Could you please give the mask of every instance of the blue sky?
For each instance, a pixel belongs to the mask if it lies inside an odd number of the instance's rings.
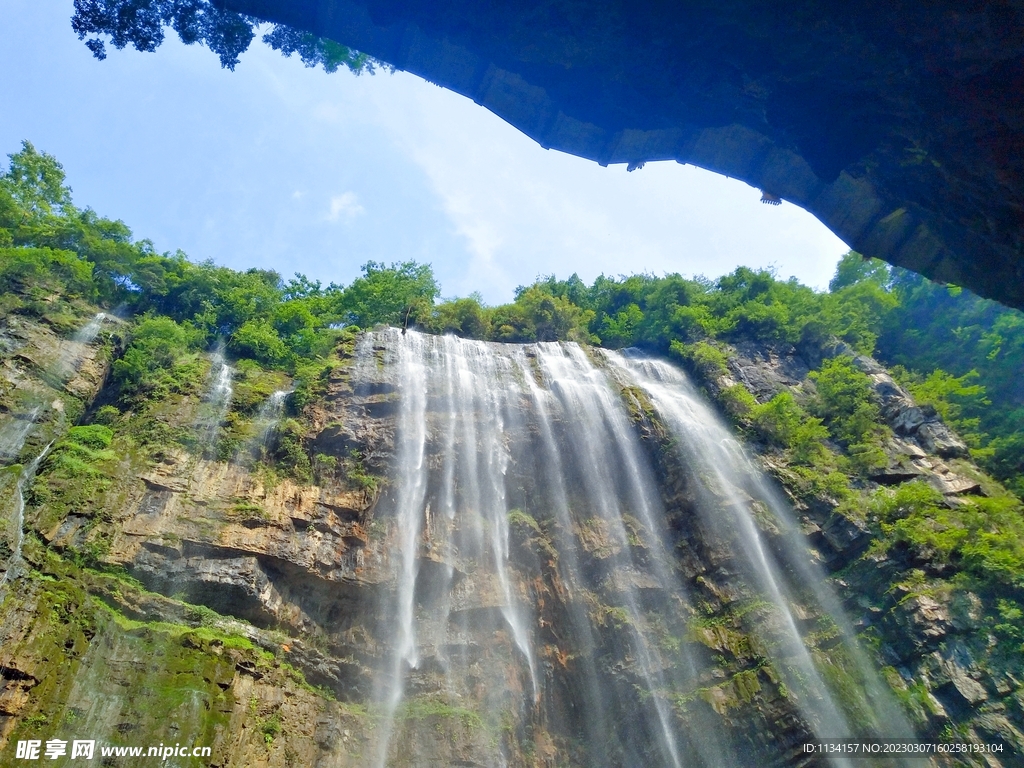
[[[565,278],[575,271],[588,282],[598,275],[641,272],[721,275],[740,265],[773,267],[779,275],[824,288],[846,246],[807,212],[787,203],[777,207],[761,205],[757,189],[690,166],[659,162],[632,173],[544,149],[472,101],[404,73],[355,76],[343,71],[329,76],[255,43],[233,73],[221,69],[216,56],[204,48],[182,46],[172,31],[155,54],[110,50],[107,61],[96,61],[71,30],[72,0],[0,0],[0,67],[6,74],[0,113],[0,156],[16,152],[25,138],[62,161],[77,204],[125,221],[138,237],[150,237],[159,251],[181,249],[191,256],[238,268],[256,266],[327,281],[349,283],[367,260],[432,262],[446,297],[478,291],[489,304],[511,300],[514,287],[551,272]]]

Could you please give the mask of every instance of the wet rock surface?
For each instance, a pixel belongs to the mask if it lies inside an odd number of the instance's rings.
[[[674,717],[687,724],[678,747],[694,755],[707,747],[696,734],[722,733],[749,763],[799,764],[801,743],[815,735],[814,724],[788,689],[778,646],[790,620],[821,659],[841,658],[824,609],[795,574],[787,619],[766,603],[737,529],[747,508],[770,556],[786,563],[788,529],[751,486],[704,486],[703,470],[680,460],[675,438],[649,395],[625,386],[620,395],[641,455],[651,462],[652,485],[667,528],[655,532],[629,496],[621,528],[595,512],[558,519],[555,495],[538,505],[537,477],[551,477],[552,461],[540,448],[544,427],[528,395],[510,398],[500,445],[510,458],[505,477],[510,587],[484,564],[489,545],[466,536],[477,524],[452,521],[443,506],[447,435],[456,429],[455,446],[481,445],[481,425],[449,420],[449,396],[428,397],[423,408],[427,495],[414,552],[415,587],[411,595],[420,638],[417,662],[393,667],[406,683],[390,726],[366,703],[378,700],[400,638],[386,609],[403,594],[395,576],[403,557],[400,485],[393,479],[357,488],[353,467],[324,475],[317,484],[268,474],[251,462],[218,460],[169,446],[157,460],[127,456],[100,510],[79,509],[55,522],[35,508],[26,517],[40,539],[25,554],[40,575],[1,603],[0,739],[31,733],[72,734],[29,717],[91,711],[91,727],[156,739],[186,735],[213,745],[220,765],[365,765],[380,762],[376,734],[392,727],[388,765],[591,764],[592,746],[578,741],[592,715],[578,707],[596,684],[609,699],[650,707],[637,697],[654,674],[673,675],[668,649],[685,648],[699,673],[672,701]],[[822,498],[797,504],[799,539],[818,557],[858,630],[872,630],[879,664],[897,671],[896,689],[920,692],[920,733],[937,734],[951,722],[972,738],[1019,743],[1021,689],[1016,677],[995,670],[979,635],[977,597],[893,587],[908,570],[932,565],[902,562],[900,552],[872,555],[873,528]],[[374,361],[386,348],[363,358],[344,348],[321,396],[301,414],[311,455],[361,456],[360,472],[392,472],[405,440],[397,423],[403,413],[394,371]],[[912,399],[870,360],[857,359],[872,381],[895,435],[887,449],[889,464],[870,480],[891,487],[923,477],[951,499],[978,492],[960,459],[939,457],[921,430],[930,423],[949,445],[959,440],[931,415],[919,421]],[[749,345],[732,350],[730,376],[763,401],[782,391],[804,392],[809,366],[794,348]],[[531,645],[544,695],[533,709],[529,670],[508,615],[509,595],[532,612]],[[624,759],[643,754],[661,739],[653,709],[624,725],[636,732],[620,736]],[[102,567],[132,579],[79,571],[70,558],[103,536]],[[683,591],[670,590],[658,572],[658,536],[666,537]],[[662,661],[642,666],[638,637],[656,637]],[[786,463],[766,452],[763,465],[785,484]],[[194,420],[198,401],[185,399],[174,416],[181,424]],[[561,444],[566,473],[584,473],[583,462]],[[635,635],[635,623],[666,617],[649,635]],[[103,712],[87,704],[89,690],[107,697]],[[552,425],[568,430],[569,422],[552,409]],[[197,691],[186,701],[177,694],[179,682]],[[47,557],[45,546],[69,559],[63,565]],[[513,713],[497,723],[488,718],[494,710]],[[588,491],[572,485],[576,506]]]
[[[1006,655],[989,632],[981,630],[983,607],[977,595],[951,586],[952,567],[925,554],[896,549],[880,555],[871,549],[878,532],[860,510],[837,510],[834,500],[794,497],[803,533],[827,570],[855,620],[856,626],[878,641],[879,662],[899,671],[905,682],[896,685],[922,728],[937,739],[952,729],[969,741],[1003,744],[1002,756],[965,761],[977,765],[1016,765],[1024,714],[1018,698],[1020,683],[1006,679],[1004,671],[1019,664],[1019,652]],[[979,471],[965,459],[969,454],[963,441],[930,408],[920,406],[875,360],[857,354],[843,344],[822,349],[802,349],[786,345],[738,344],[727,347],[730,368],[725,376],[709,378],[704,385],[716,393],[741,380],[761,403],[786,390],[803,399],[813,393],[813,383],[806,378],[807,371],[834,354],[850,355],[856,367],[870,377],[872,391],[886,425],[893,433],[884,444],[885,464],[865,473],[870,486],[896,488],[907,482],[926,482],[955,507],[962,499],[985,494]],[[788,490],[799,486],[786,460],[768,447],[760,445],[762,465]],[[912,689],[917,703],[909,703]]]

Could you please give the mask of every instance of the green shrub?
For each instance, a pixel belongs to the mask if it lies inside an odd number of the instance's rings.
[[[764,404],[754,406],[751,411],[751,419],[754,426],[760,433],[771,441],[789,450],[793,461],[803,464],[812,465],[823,459],[827,451],[822,442],[830,435],[820,419],[811,416],[804,411],[789,392],[781,392]]]
[[[132,342],[122,357],[114,362],[113,371],[115,380],[119,383],[124,394],[132,395],[186,390],[198,383],[199,368],[193,363],[190,367],[183,358],[201,343],[202,337],[193,327],[178,323],[168,317],[151,316],[143,319],[134,330]]]
[[[824,419],[832,435],[846,446],[876,444],[889,430],[881,424],[881,414],[873,394],[869,377],[854,366],[853,360],[847,356],[841,355],[824,362],[820,370],[811,372],[809,376],[815,383],[817,391],[816,408],[817,415]]]
[[[109,447],[113,438],[113,432],[109,427],[99,424],[72,427],[67,433],[66,440],[95,450],[101,450]]]
[[[277,366],[283,364],[289,356],[289,350],[275,328],[268,320],[260,319],[247,320],[231,337],[228,346],[229,350],[240,357],[248,357],[270,366]]]
[[[747,421],[752,412],[758,407],[757,401],[744,385],[736,384],[725,388],[719,393],[719,400],[726,413],[736,420]]]
[[[0,247],[0,293],[21,293],[35,296],[55,292],[91,298],[96,294],[92,278],[93,265],[81,259],[74,252],[44,248],[18,248]]]
[[[707,342],[700,342],[690,345],[685,345],[678,341],[671,341],[670,350],[682,360],[689,361],[700,374],[706,377],[713,377],[728,375],[728,356],[718,348]]]
[[[959,561],[966,569],[982,580],[1024,587],[1024,513],[1020,501],[1012,497],[962,499],[952,507],[938,491],[922,482],[906,483],[895,490],[882,489],[875,494],[870,507],[880,520],[882,531],[889,543],[902,542],[941,562]]]

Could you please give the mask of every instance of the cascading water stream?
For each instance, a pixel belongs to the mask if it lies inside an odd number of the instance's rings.
[[[426,698],[437,706],[469,708],[506,736],[477,743],[472,760],[482,765],[507,765],[512,758],[510,738],[530,740],[537,729],[580,736],[573,749],[588,766],[752,764],[748,741],[711,709],[686,705],[721,679],[706,650],[691,638],[701,614],[679,564],[652,456],[626,403],[632,390],[641,390],[676,439],[677,460],[693,476],[688,515],[729,544],[736,592],[766,605],[761,646],[800,723],[791,737],[841,738],[865,733],[851,726],[802,639],[793,611],[797,599],[814,602],[822,613],[839,609],[819,573],[814,588],[797,589],[792,573],[810,574],[807,555],[794,543],[784,564],[764,545],[747,494],[782,516],[759,474],[705,403],[696,399],[682,372],[665,363],[585,350],[573,344],[502,345],[388,330],[367,335],[358,345],[353,385],[395,404],[394,469],[377,513],[387,524],[393,589],[384,593],[378,612],[385,653],[375,679],[375,765],[418,765],[431,750],[408,720],[409,708]],[[551,541],[540,553],[523,536]],[[863,701],[885,711],[868,686]],[[890,722],[878,722],[877,731],[891,733]]]
[[[12,574],[16,576],[15,569],[20,568],[23,562],[22,557],[22,552],[24,541],[24,520],[25,504],[24,493],[27,485],[35,476],[42,461],[52,446],[52,441],[22,470],[15,485],[15,505],[13,521],[13,534],[14,546],[3,577],[0,581],[0,587],[4,587],[12,579]]]
[[[253,460],[258,460],[264,457],[271,443],[274,434],[280,423],[288,396],[292,394],[292,390],[275,390],[260,407],[254,420],[255,426],[255,434],[239,451],[236,461],[243,456],[247,456]]]
[[[689,447],[688,454],[694,462],[707,500],[717,497],[726,500],[726,504],[701,504],[704,522],[725,531],[729,527],[738,532],[736,539],[744,554],[760,592],[767,595],[783,619],[784,632],[781,639],[785,658],[792,664],[795,674],[786,674],[787,685],[798,694],[804,715],[821,738],[849,738],[852,734],[851,729],[817,670],[797,628],[791,607],[792,597],[780,578],[778,567],[769,557],[757,528],[750,505],[738,490],[748,483],[738,468],[740,448],[703,402],[692,396],[681,373],[660,361],[624,358],[610,353],[609,358],[647,393],[658,413],[667,423],[674,435]],[[676,387],[666,384],[666,380],[675,383]]]
[[[806,554],[806,548],[788,506],[753,463],[751,459],[683,373],[666,362],[635,354],[622,356],[611,354],[610,359],[636,381],[647,393],[673,432],[697,459],[704,478],[715,478],[714,493],[728,497],[727,511],[743,533],[742,544],[756,570],[760,586],[774,596],[776,602],[785,612],[788,644],[798,660],[800,671],[812,683],[814,699],[825,703],[825,708],[819,711],[821,726],[831,739],[834,734],[851,735],[850,728],[834,704],[824,697],[825,687],[797,630],[789,605],[794,602],[794,590],[783,576],[786,571],[796,572],[796,581],[837,624],[854,659],[867,696],[859,710],[874,717],[874,725],[899,738],[912,738],[913,731],[882,686],[876,672],[854,640],[855,635],[835,595],[826,585],[825,577]],[[774,524],[783,531],[785,561],[777,564],[767,553],[749,505],[738,495],[741,490],[768,508]]]
[[[109,318],[104,312],[99,312],[84,326],[73,335],[72,340],[78,343],[87,345],[92,343],[98,335],[103,323]]]
[[[51,361],[46,370],[42,372],[42,379],[66,379],[77,371],[85,355],[84,347],[91,345],[95,340],[102,326],[110,317],[105,313],[99,312],[67,341],[63,341],[59,344],[57,358]],[[0,461],[13,462],[17,459],[44,408],[43,404],[35,404],[30,410],[15,414],[0,429]]]
[[[391,623],[397,632],[389,666],[383,679],[377,682],[376,700],[384,710],[378,738],[375,765],[383,767],[386,763],[397,710],[405,689],[405,668],[415,668],[418,663],[415,617],[415,587],[421,528],[425,506],[426,482],[425,472],[427,383],[425,366],[422,357],[424,339],[417,334],[410,334],[406,343],[396,345],[397,367],[402,388],[399,414],[400,434],[396,436],[396,462],[397,466],[395,523],[398,537],[397,580]]]
[[[894,705],[860,648],[852,641],[854,636],[838,599],[825,585],[825,578],[809,558],[791,512],[726,427],[681,371],[663,361],[635,354],[624,355],[607,354],[615,366],[626,372],[648,394],[655,408],[697,464],[697,472],[712,494],[728,499],[728,518],[740,533],[739,541],[761,590],[770,596],[784,618],[785,635],[783,642],[795,664],[809,700],[804,703],[805,715],[821,739],[853,736],[853,730],[830,695],[797,628],[791,605],[796,602],[795,590],[785,579],[786,570],[797,573],[797,582],[839,627],[846,640],[866,690],[861,713],[874,716],[873,726],[898,738],[912,738],[913,731]],[[760,502],[770,511],[773,524],[784,532],[784,562],[777,562],[768,552],[752,512],[750,501]],[[749,494],[749,500],[742,499],[740,493]]]
[[[573,524],[561,455],[556,439],[552,419],[552,412],[558,405],[550,391],[540,387],[533,376],[529,375],[530,363],[520,354],[516,357],[520,368],[528,373],[524,377],[537,419],[541,442],[541,464],[548,472],[554,511],[559,529],[572,532]],[[594,636],[594,630],[580,599],[584,590],[582,572],[575,540],[572,536],[564,536],[558,542],[560,574],[569,595],[569,620],[582,654],[587,657],[593,657],[598,644]],[[590,743],[598,743],[607,736],[609,727],[608,717],[600,683],[590,665],[584,668],[584,695],[587,714],[583,726]],[[608,765],[607,760],[598,760],[597,766]]]
[[[0,461],[11,462],[16,461],[26,441],[42,410],[42,405],[37,405],[30,412],[17,415],[10,419],[0,431]]]
[[[655,535],[649,539],[654,548],[651,559],[660,584],[670,589],[676,587],[674,578],[664,571],[665,558],[653,519],[657,505],[649,490],[656,487],[653,476],[640,460],[636,443],[620,400],[603,373],[591,365],[580,348],[574,345],[541,344],[537,354],[545,380],[555,394],[567,418],[565,426],[572,435],[571,443],[583,458],[588,489],[587,507],[597,512],[612,533],[612,538],[621,545],[630,539],[625,525],[628,512],[619,501],[630,498],[632,507],[648,531]],[[637,592],[627,581],[635,571],[629,545],[621,547],[624,581],[619,588],[629,619],[629,625],[635,632],[633,651],[646,686],[651,693],[665,690],[665,666],[658,651],[645,638],[646,621]],[[681,766],[680,748],[671,725],[667,702],[657,693],[652,697],[658,721],[663,764]],[[611,467],[621,467],[625,488],[615,486],[611,479]]]
[[[86,348],[94,342],[108,316],[100,311],[68,340],[59,342],[56,359],[51,360],[41,375],[42,380],[49,380],[53,386],[58,386],[77,372],[87,353]],[[21,565],[25,505],[24,494],[26,486],[34,477],[40,463],[52,445],[52,440],[18,475],[13,492],[14,507],[12,519],[9,524],[14,545],[7,569],[0,585],[6,584],[17,567]],[[36,404],[30,410],[15,414],[0,429],[0,461],[8,464],[16,462],[46,406],[38,402],[39,396],[35,395]]]
[[[51,369],[60,379],[65,380],[69,379],[75,375],[82,365],[87,353],[86,348],[94,343],[102,327],[110,318],[105,312],[99,312],[67,340],[60,343],[57,360],[52,364]]]
[[[229,410],[233,393],[233,383],[234,369],[228,364],[224,354],[223,342],[219,342],[211,355],[210,387],[204,399],[197,426],[201,446],[205,448],[213,445]]]

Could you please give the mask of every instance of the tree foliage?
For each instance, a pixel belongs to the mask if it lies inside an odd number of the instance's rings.
[[[363,266],[363,276],[354,281],[341,297],[340,308],[346,322],[365,328],[370,328],[378,324],[388,324],[406,327],[415,313],[422,314],[432,306],[440,291],[430,266],[418,264],[414,261],[392,264],[389,268],[382,263],[370,261]]]
[[[208,0],[75,0],[72,27],[97,59],[105,59],[107,41],[119,50],[131,45],[140,52],[153,52],[164,42],[166,26],[172,28],[185,44],[201,43],[217,54],[223,67],[233,70],[255,37],[261,21],[253,17],[218,8]],[[355,74],[367,71],[371,73],[380,63],[366,55],[329,40],[294,30],[284,25],[271,25],[271,30],[263,35],[264,43],[288,56],[296,52],[308,67],[322,65],[327,72],[335,72],[342,64]]]

